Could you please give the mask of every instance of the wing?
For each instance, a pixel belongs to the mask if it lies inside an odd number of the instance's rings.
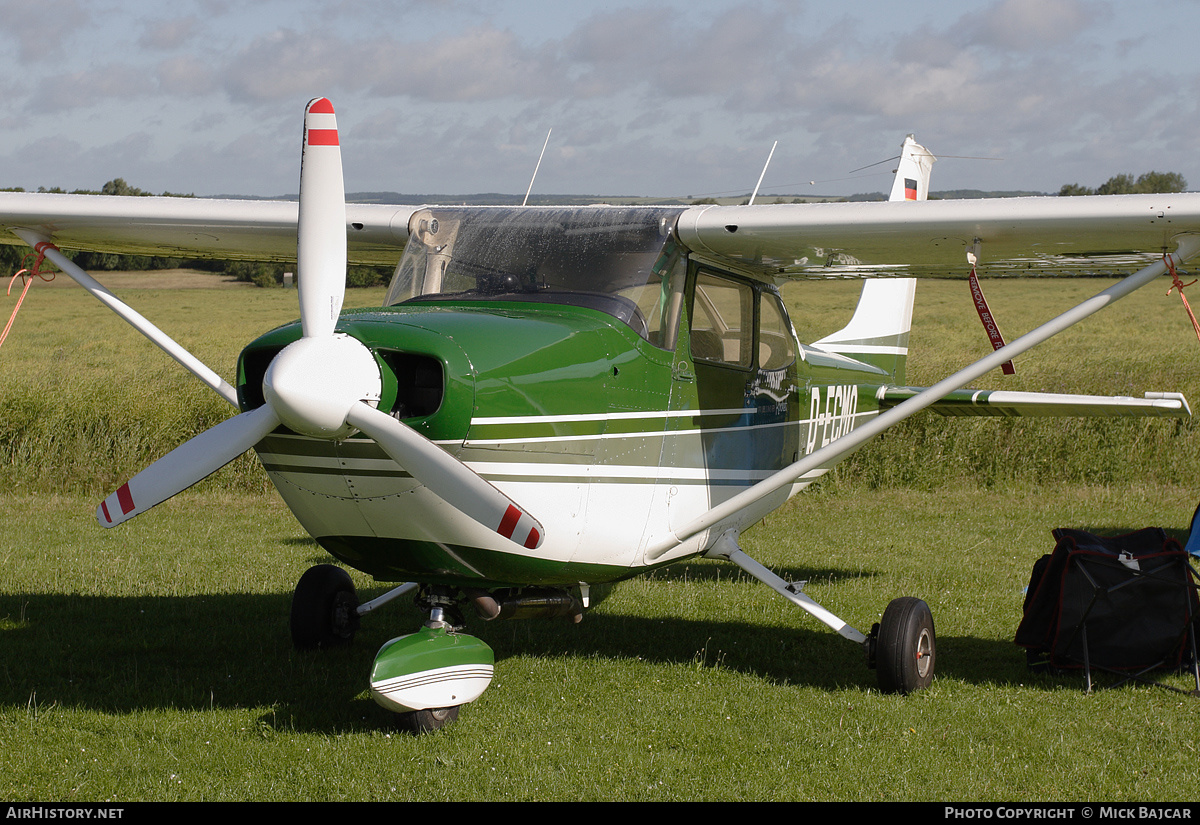
[[[1044,270],[1099,274],[1126,271],[1175,246],[1179,234],[1200,233],[1200,194],[1172,194],[889,202],[690,207],[680,215],[677,232],[682,243],[695,252],[770,275],[815,278],[897,275],[942,277],[966,270],[966,251],[978,240],[982,247],[982,274],[1017,274]],[[294,259],[297,211],[295,202],[23,193],[0,193],[0,226],[30,229],[64,247],[124,253],[268,260]],[[347,236],[352,263],[392,264],[408,238],[408,220],[417,207],[373,204],[347,204]],[[14,235],[0,232],[0,243],[21,243]]]
[[[943,277],[968,270],[966,252],[978,241],[981,245],[980,274],[1013,274],[1068,271],[1080,274],[1106,274],[1133,270],[1176,246],[1180,235],[1200,233],[1200,194],[1183,194],[983,199],[926,201],[693,207],[682,214],[677,227],[681,241],[695,252],[774,276],[821,278],[894,275]]]
[[[295,260],[298,210],[295,202],[162,197],[138,197],[33,193],[0,193],[0,226],[31,230],[64,248],[134,254],[256,260]],[[395,265],[408,236],[408,222],[414,207],[367,204],[347,204],[346,219],[350,262]],[[0,232],[0,243],[21,244],[16,235]]]

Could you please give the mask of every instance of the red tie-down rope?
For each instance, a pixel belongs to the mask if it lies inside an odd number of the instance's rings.
[[[1188,301],[1183,291],[1185,287],[1195,284],[1196,280],[1191,281],[1187,285],[1182,283],[1176,270],[1174,261],[1170,255],[1164,254],[1164,261],[1173,280],[1172,287],[1168,289],[1166,295],[1170,295],[1172,290],[1177,290],[1186,311],[1191,321],[1193,328],[1197,335],[1198,341],[1200,341],[1200,326],[1195,315],[1191,309]]]
[[[55,272],[43,273],[41,267],[45,258],[45,252],[48,247],[58,249],[48,242],[41,242],[34,247],[35,251],[26,255],[22,262],[24,266],[11,277],[7,292],[10,296],[13,285],[18,277],[22,278],[24,287],[8,322],[0,336],[0,346],[4,343],[12,327],[18,312],[29,289],[36,277],[47,282],[54,280]],[[31,267],[27,265],[30,258],[34,259]]]
[[[973,261],[969,281],[973,302],[994,351],[1006,346],[1004,339],[985,299],[976,271],[975,263]],[[1015,374],[1015,367],[1010,359],[1002,364],[1002,372],[1006,375]]]

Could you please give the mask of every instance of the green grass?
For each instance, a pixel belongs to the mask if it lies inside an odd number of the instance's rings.
[[[1157,524],[1181,535],[1195,505],[1195,433],[1165,420],[1099,429],[1096,440],[1060,436],[1066,420],[1023,431],[1009,422],[947,420],[912,448],[893,436],[859,452],[828,482],[797,497],[742,537],[745,550],[787,578],[808,580],[806,592],[859,628],[866,630],[895,595],[920,595],[933,609],[939,637],[938,676],[930,690],[910,697],[882,696],[857,649],[730,565],[693,559],[624,583],[577,626],[564,621],[472,623],[469,629],[496,649],[498,670],[492,686],[449,729],[421,738],[401,733],[366,694],[370,659],[383,640],[413,630],[423,618],[406,599],[368,616],[352,649],[311,654],[291,650],[286,623],[291,590],[305,567],[329,559],[301,530],[249,460],[112,532],[95,526],[96,494],[226,411],[171,364],[80,293],[35,289],[0,357],[0,422],[7,473],[0,500],[0,797],[9,800],[562,800],[783,799],[1188,801],[1200,794],[1195,737],[1200,699],[1145,686],[1084,695],[1079,677],[1031,677],[1012,639],[1032,563],[1051,548],[1050,529],[1064,525],[1111,533]],[[1196,342],[1179,307],[1151,289],[1124,319],[1023,359],[1015,388],[1123,392],[1180,388],[1197,399]],[[265,328],[295,317],[294,292],[173,291],[131,294],[129,300],[228,377],[238,346]],[[987,348],[961,283],[921,284],[910,381],[927,382]],[[990,301],[1011,339],[1096,282],[986,282]],[[853,284],[787,290],[803,337],[814,338],[842,325],[855,299]],[[974,450],[1005,443],[1018,452],[988,464]],[[1111,469],[1082,478],[1066,461]],[[362,598],[384,588],[355,574]],[[1018,287],[1041,291],[1027,304],[1017,303]],[[1169,447],[1175,470],[1153,466]],[[1048,450],[1062,459],[1030,461]]]
[[[1179,488],[1117,491],[1069,488],[1030,491],[878,492],[864,498],[818,493],[801,497],[746,536],[745,548],[789,577],[809,579],[808,592],[861,628],[870,625],[890,597],[915,592],[930,601],[939,626],[939,675],[931,691],[905,698],[879,694],[860,652],[728,565],[690,561],[626,583],[577,626],[564,622],[472,623],[471,630],[495,648],[498,665],[494,685],[447,730],[422,738],[400,733],[364,690],[370,659],[381,641],[415,627],[422,618],[405,604],[371,615],[352,649],[305,655],[290,650],[285,619],[291,585],[306,566],[323,558],[273,499],[187,494],[115,533],[96,534],[89,499],[4,499],[5,594],[0,599],[4,662],[0,670],[1,796],[9,800],[266,799],[757,799],[1188,800],[1199,790],[1194,739],[1200,700],[1151,687],[1084,695],[1078,678],[1029,677],[1012,638],[1031,561],[1050,547],[1047,529],[1059,523],[1104,528],[1178,523],[1191,498]],[[364,596],[382,590],[359,577]]]

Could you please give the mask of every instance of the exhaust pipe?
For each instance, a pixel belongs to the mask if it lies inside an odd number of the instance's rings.
[[[582,620],[583,604],[567,590],[551,588],[522,588],[496,591],[472,590],[466,591],[481,618],[487,621],[502,619],[553,618],[567,617],[577,624]]]

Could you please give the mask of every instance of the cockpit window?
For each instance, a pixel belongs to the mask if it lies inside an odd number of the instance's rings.
[[[388,306],[410,301],[467,300],[493,300],[567,304],[600,310],[617,318],[653,344],[670,350],[674,345],[683,285],[683,251],[674,241],[672,232],[681,209],[598,207],[563,208],[549,207],[442,209],[423,209],[411,217],[409,240],[386,297]]]

